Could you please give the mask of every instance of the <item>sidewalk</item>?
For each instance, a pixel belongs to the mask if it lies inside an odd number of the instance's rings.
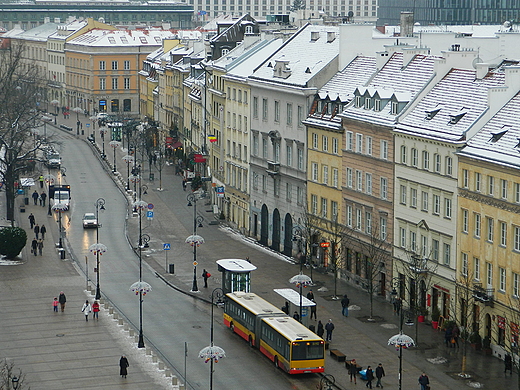
[[[162,191],[157,190],[158,184],[148,180],[148,164],[144,164],[142,175],[144,184],[148,186],[148,194],[142,198],[156,207],[154,219],[147,228],[147,233],[151,236],[150,247],[146,252],[146,261],[155,269],[157,274],[175,288],[205,301],[212,290],[221,286],[221,279],[215,263],[219,258],[249,258],[258,269],[252,274],[252,290],[279,307],[283,304],[281,298],[273,292],[274,288],[295,288],[287,282],[291,277],[299,272],[299,267],[268,248],[259,247],[255,241],[237,234],[225,226],[209,225],[215,219],[210,205],[201,199],[196,210],[204,219],[203,226],[198,231],[207,241],[197,249],[197,276],[200,293],[191,293],[193,276],[192,253],[186,247],[183,239],[192,233],[189,227],[193,218],[193,208],[185,207],[188,191],[182,191],[181,177],[175,174],[175,166],[166,166],[163,172]],[[312,276],[315,284],[313,290],[318,306],[318,317],[324,324],[330,317],[337,327],[330,348],[338,349],[350,359],[355,358],[364,369],[370,364],[374,370],[378,363],[383,363],[387,374],[382,383],[388,388],[397,388],[399,359],[396,349],[387,345],[388,338],[398,333],[399,318],[394,315],[391,304],[378,297],[374,297],[374,311],[377,322],[367,322],[369,306],[368,296],[364,291],[343,281],[337,282],[337,292],[340,296],[347,293],[353,306],[348,318],[342,317],[340,302],[332,299],[334,284],[332,275],[314,272]],[[417,379],[424,370],[429,376],[433,390],[456,390],[466,387],[497,389],[506,389],[516,386],[517,376],[504,376],[503,371],[503,361],[474,351],[468,347],[467,360],[467,372],[472,375],[471,379],[461,379],[456,375],[460,372],[461,350],[444,346],[444,335],[427,324],[418,324],[418,347],[403,351],[402,389],[414,389],[418,387]],[[352,389],[345,365],[334,360],[327,354],[326,361],[326,373],[334,375],[338,389]],[[170,259],[169,263],[175,263],[175,274],[168,274],[162,245],[166,242],[176,249],[175,259]],[[129,218],[127,234],[130,238],[138,236],[137,218]],[[204,268],[212,274],[207,291],[203,287],[201,273]],[[123,164],[119,165],[124,152],[120,148],[115,153],[119,169],[123,170]],[[404,332],[415,339],[415,327],[405,327]],[[111,156],[108,160],[109,167],[112,160]],[[318,291],[321,287],[325,288],[324,292]]]
[[[60,390],[101,388],[109,390],[124,389],[128,390],[151,389],[178,389],[180,386],[171,386],[172,378],[165,378],[165,370],[159,370],[158,363],[153,363],[152,358],[145,350],[136,348],[135,340],[103,305],[98,320],[94,321],[90,315],[88,323],[80,309],[87,298],[93,304],[94,297],[85,284],[85,279],[79,274],[70,260],[60,260],[55,245],[58,240],[58,228],[55,215],[47,216],[47,207],[35,206],[31,197],[24,214],[16,210],[17,225],[25,229],[28,235],[28,244],[21,253],[22,263],[14,265],[2,264],[0,275],[2,324],[2,336],[0,340],[0,360],[6,359],[14,364],[14,374],[18,375],[20,368],[25,376],[25,390],[28,386],[36,390]],[[47,231],[44,242],[43,256],[34,256],[30,251],[30,244],[35,235],[30,229],[28,217],[32,212],[38,225],[45,224]],[[60,291],[64,291],[67,298],[65,312],[54,313],[52,305],[53,297],[57,297]],[[127,357],[130,365],[127,378],[119,377],[119,359],[124,353]],[[0,193],[0,210],[5,210],[5,193]],[[15,202],[17,207],[24,198],[18,197]],[[42,191],[37,183],[37,191]]]

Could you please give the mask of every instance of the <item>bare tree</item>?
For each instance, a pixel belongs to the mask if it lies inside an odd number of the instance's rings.
[[[160,149],[156,155],[155,153],[154,161],[154,165],[157,170],[159,173],[159,190],[162,191],[162,172],[165,166],[167,158],[164,151],[164,148]]]
[[[318,243],[321,230],[319,229],[320,219],[318,216],[313,214],[306,211],[306,207],[304,207],[297,225],[297,227],[300,231],[297,233],[301,234],[302,245],[299,249],[303,251],[303,256],[301,259],[306,264],[312,268],[314,264],[312,260],[313,252],[316,246],[314,246]]]
[[[11,43],[7,49],[0,49],[0,177],[4,184],[6,192],[6,218],[14,223],[14,216],[15,184],[19,177],[20,173],[27,169],[31,162],[34,164],[37,157],[37,151],[42,149],[45,144],[45,139],[37,137],[34,130],[42,124],[41,117],[37,110],[37,105],[41,96],[41,77],[35,64],[23,62],[26,47],[19,43]]]
[[[346,231],[346,227],[338,222],[336,217],[333,221],[329,221],[328,226],[328,233],[329,235],[328,240],[330,245],[329,248],[329,260],[330,268],[333,273],[334,277],[334,290],[333,299],[338,299],[337,292],[337,281],[338,271],[343,265],[343,251],[345,235]]]
[[[6,358],[2,363],[0,370],[1,379],[0,382],[0,390],[9,390],[14,389],[13,384],[13,378],[15,378],[19,381],[17,383],[18,385],[17,390],[23,390],[25,389],[30,390],[30,386],[25,386],[25,376],[21,369],[14,369],[14,362],[8,362]]]

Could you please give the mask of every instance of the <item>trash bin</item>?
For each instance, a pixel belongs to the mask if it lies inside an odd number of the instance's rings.
[[[316,329],[315,330],[315,325],[310,324],[312,325],[309,326],[309,330],[315,333]]]
[[[20,211],[21,213],[25,213],[25,211],[26,209],[24,204],[20,205]]]
[[[29,204],[29,199],[30,198],[26,197],[24,199],[24,204],[27,205]]]
[[[149,179],[150,181],[154,181],[154,173],[150,173],[149,175]]]
[[[59,248],[60,259],[64,259],[66,258],[65,253],[65,249],[61,248]]]
[[[171,263],[169,265],[169,272],[170,274],[174,274],[174,265],[175,264]]]

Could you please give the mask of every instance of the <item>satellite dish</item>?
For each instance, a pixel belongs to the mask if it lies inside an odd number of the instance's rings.
[[[477,57],[472,61],[472,65],[475,70],[476,68],[478,63],[482,63],[483,61],[480,57]]]
[[[348,17],[351,18],[355,15],[354,14],[353,11],[349,11],[348,13]]]
[[[506,21],[503,23],[503,27],[506,28],[507,28],[511,27],[511,23],[510,21]]]

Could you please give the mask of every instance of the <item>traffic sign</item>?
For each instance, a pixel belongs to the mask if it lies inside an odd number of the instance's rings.
[[[324,242],[320,243],[320,246],[326,248],[326,247],[330,247],[330,243],[328,242]]]
[[[199,265],[198,264],[198,262],[194,261],[193,264],[195,266]]]
[[[147,211],[147,218],[149,219],[153,219],[154,215],[154,212],[152,211]]]
[[[170,243],[164,243],[163,246],[163,250],[170,250],[171,248],[171,247]]]
[[[152,203],[149,203],[148,205],[148,209],[153,210],[154,206]]]

